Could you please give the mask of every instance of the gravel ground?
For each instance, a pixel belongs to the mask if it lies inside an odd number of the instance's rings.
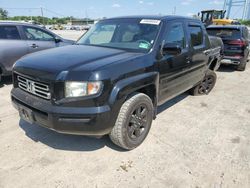
[[[216,86],[208,96],[195,97],[183,94],[159,107],[159,113],[157,118],[154,122],[147,138],[141,146],[134,150],[127,152],[121,150],[110,142],[107,136],[100,139],[85,137],[59,134],[36,125],[31,125],[20,120],[17,111],[12,107],[10,99],[11,78],[5,78],[0,90],[0,187],[70,187],[126,187],[181,187],[185,188],[190,187],[196,188],[205,187],[218,188],[225,187],[250,188],[250,83],[250,67],[244,72],[233,71],[232,67],[223,67],[217,72],[218,78]]]

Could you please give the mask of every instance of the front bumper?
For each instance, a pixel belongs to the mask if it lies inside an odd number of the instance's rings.
[[[11,92],[11,96],[13,105],[16,109],[20,109],[23,106],[31,110],[33,118],[35,124],[54,130],[61,133],[83,135],[102,136],[110,133],[113,126],[115,122],[115,115],[111,116],[111,110],[108,105],[104,106],[96,107],[67,107],[52,105],[51,101],[48,101],[32,95],[27,93],[22,90],[18,88],[13,88]]]

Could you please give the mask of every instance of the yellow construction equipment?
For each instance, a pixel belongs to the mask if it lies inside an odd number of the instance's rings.
[[[212,25],[210,24],[217,25],[231,25],[240,24],[239,22],[235,20],[229,19],[224,18],[225,16],[226,11],[222,10],[204,10],[202,11],[201,12],[201,21],[206,25],[204,26]],[[200,14],[198,14],[199,15],[200,17]]]

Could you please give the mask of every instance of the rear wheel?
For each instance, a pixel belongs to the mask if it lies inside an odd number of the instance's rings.
[[[0,82],[1,84],[2,76],[2,69],[0,67]]]
[[[237,67],[237,70],[240,71],[245,71],[246,67],[246,65],[247,61],[245,61],[241,62]]]
[[[151,99],[146,95],[142,93],[136,93],[126,101],[122,106],[115,124],[109,136],[113,143],[125,149],[130,150],[134,149],[142,143],[148,134],[151,127],[153,116],[153,105]]]
[[[203,95],[205,94],[209,94],[214,87],[216,82],[217,77],[215,72],[211,70],[208,70],[205,76],[201,82],[196,86],[190,90],[190,94],[194,95],[195,96]]]

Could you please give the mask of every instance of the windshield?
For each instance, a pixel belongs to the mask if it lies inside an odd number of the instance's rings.
[[[226,28],[221,29],[223,28],[211,28],[207,29],[208,34],[214,36],[224,38],[233,39],[237,39],[241,38],[240,34],[240,30],[236,29]]]
[[[120,49],[136,51],[141,52],[148,52],[152,47],[156,39],[159,30],[160,24],[160,20],[140,19],[114,19],[112,20],[105,20],[101,21],[96,24],[83,36],[78,40],[77,44],[89,45],[116,48]]]
[[[221,11],[215,11],[213,15],[213,19],[223,19],[223,12]]]

